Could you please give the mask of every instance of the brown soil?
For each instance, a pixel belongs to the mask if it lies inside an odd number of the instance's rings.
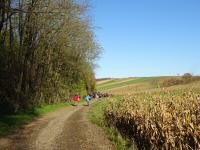
[[[77,106],[75,107],[65,108],[55,112],[49,114],[37,120],[36,120],[29,124],[24,126],[13,134],[3,138],[0,138],[0,150],[113,150],[114,146],[111,143],[107,138],[103,130],[95,125],[90,123],[87,117],[87,114],[89,107],[85,106]]]

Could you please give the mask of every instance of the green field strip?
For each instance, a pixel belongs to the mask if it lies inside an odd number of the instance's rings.
[[[97,85],[98,88],[102,88],[109,85],[115,84],[119,84],[125,82],[127,82],[138,79],[139,78],[124,78],[122,79],[114,79],[101,84]]]
[[[145,78],[140,78],[131,80],[126,82],[113,84],[102,87],[98,87],[97,89],[101,91],[110,90],[110,89],[119,87],[131,85],[131,84],[142,83],[146,81],[148,81],[154,79],[153,77],[143,77]]]

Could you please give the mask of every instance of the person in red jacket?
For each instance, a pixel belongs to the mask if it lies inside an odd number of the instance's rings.
[[[78,95],[75,95],[74,98],[75,105],[78,105],[79,97]]]

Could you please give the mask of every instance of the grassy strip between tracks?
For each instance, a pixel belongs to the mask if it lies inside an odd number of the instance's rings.
[[[53,112],[62,108],[67,107],[74,105],[73,103],[58,103],[60,104],[55,104],[42,106],[34,109],[35,110],[24,112],[22,112],[14,115],[0,116],[0,136],[4,136],[10,134],[15,130],[16,130],[22,126],[28,123],[29,123],[35,119],[44,115],[48,113]],[[83,100],[79,101],[79,103],[80,104],[86,103],[84,102],[86,101]]]

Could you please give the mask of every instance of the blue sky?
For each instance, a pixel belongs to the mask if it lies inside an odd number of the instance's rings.
[[[200,0],[91,0],[93,5],[92,14],[94,24],[97,28],[95,30],[96,37],[104,50],[100,60],[97,62],[99,66],[96,70],[96,74],[97,78],[108,77],[118,77],[141,76],[149,76],[172,75],[182,74],[186,72],[190,72],[194,74],[200,74]]]

